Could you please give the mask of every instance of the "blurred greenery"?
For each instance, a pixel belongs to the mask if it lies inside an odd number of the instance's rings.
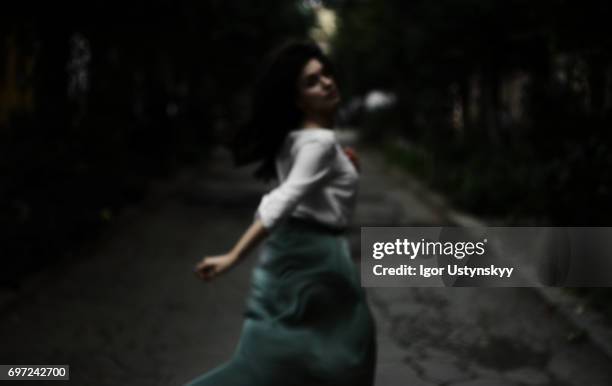
[[[612,101],[612,23],[612,6],[607,1],[548,0],[536,2],[521,0],[498,2],[479,0],[404,1],[396,0],[345,0],[332,2],[338,16],[338,32],[333,42],[333,51],[346,94],[362,97],[372,90],[383,90],[395,96],[396,103],[383,111],[363,111],[359,114],[366,138],[371,141],[388,139],[395,144],[397,135],[410,145],[386,149],[389,158],[404,165],[449,197],[457,205],[477,215],[506,218],[513,223],[539,223],[559,225],[605,225],[609,224],[612,159],[610,136]]]
[[[225,140],[230,128],[247,114],[245,98],[263,55],[271,48],[291,37],[304,38],[313,19],[312,12],[297,1],[275,0],[259,3],[230,0],[190,1],[95,1],[86,3],[74,1],[36,2],[26,0],[5,6],[0,18],[0,225],[4,231],[0,241],[0,254],[3,266],[0,283],[17,285],[19,276],[27,270],[47,264],[91,236],[105,223],[112,222],[114,215],[122,206],[142,199],[151,179],[170,175],[181,164],[202,160],[211,146]]]
[[[101,225],[112,222],[121,206],[141,200],[151,179],[170,175],[179,165],[200,160],[214,143],[224,140],[233,125],[248,113],[246,96],[263,53],[290,37],[305,37],[314,19],[306,1],[271,0],[263,4],[227,0],[187,1],[87,2],[65,1],[42,3],[27,0],[7,5],[0,18],[0,226],[5,230],[0,250],[7,274],[2,283],[75,242],[91,236]],[[612,98],[612,7],[607,1],[547,0],[540,1],[426,0],[338,0],[324,2],[336,11],[338,29],[331,44],[345,99],[362,98],[371,90],[383,90],[396,97],[393,106],[371,111],[362,106],[355,115],[367,141],[379,142],[390,160],[401,164],[449,197],[457,205],[478,215],[505,218],[518,225],[523,221],[560,225],[607,225],[611,207],[612,161],[610,138]]]

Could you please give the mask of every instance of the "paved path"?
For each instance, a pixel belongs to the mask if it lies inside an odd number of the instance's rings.
[[[145,204],[124,211],[104,238],[81,253],[80,261],[57,266],[28,280],[15,301],[0,309],[0,364],[70,364],[72,384],[80,386],[127,385],[135,386],[178,385],[229,358],[239,337],[243,307],[255,258],[251,257],[223,278],[208,284],[198,281],[190,270],[202,254],[225,252],[250,222],[253,211],[266,187],[253,182],[247,171],[231,170],[227,153],[215,153],[215,162],[184,172],[171,183],[160,184]],[[611,362],[568,324],[563,317],[544,303],[530,289],[410,288],[375,288],[367,292],[377,320],[379,347],[377,386],[422,385],[468,386],[527,385],[612,385]],[[389,173],[374,155],[363,157],[364,170],[356,223],[371,225],[437,225],[448,222],[448,211],[437,199],[421,194],[412,180]],[[356,255],[359,244],[359,228],[354,228],[349,236]]]

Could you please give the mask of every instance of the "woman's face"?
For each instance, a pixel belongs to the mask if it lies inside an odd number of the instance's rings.
[[[302,71],[298,79],[297,89],[298,93],[297,100],[297,106],[303,111],[306,116],[315,116],[335,113],[340,101],[340,94],[338,90],[334,79],[329,70],[322,62],[314,58],[307,62]]]

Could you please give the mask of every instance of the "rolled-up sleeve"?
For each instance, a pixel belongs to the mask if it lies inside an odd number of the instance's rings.
[[[299,203],[303,197],[320,185],[330,173],[335,152],[334,144],[323,141],[310,141],[305,143],[298,149],[293,164],[285,181],[275,189],[264,195],[256,212],[256,217],[259,218],[265,228],[270,229],[274,228],[280,221],[291,213]]]

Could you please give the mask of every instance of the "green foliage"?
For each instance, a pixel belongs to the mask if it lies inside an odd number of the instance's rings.
[[[112,221],[117,210],[126,204],[142,199],[150,179],[168,175],[182,164],[204,158],[211,146],[228,138],[229,129],[245,116],[244,96],[265,53],[287,38],[305,38],[313,16],[299,9],[294,1],[272,0],[263,3],[228,0],[195,1],[191,0],[134,2],[117,1],[89,2],[64,1],[43,3],[25,0],[11,5],[13,9],[0,15],[0,66],[8,76],[0,84],[14,85],[5,93],[0,91],[0,105],[11,105],[10,110],[0,109],[0,201],[0,226],[11,231],[2,236],[0,252],[7,275],[0,275],[0,283],[35,265],[93,234],[99,226]],[[74,52],[80,43],[86,46],[78,56]]]
[[[335,59],[342,64],[345,87],[351,93],[362,95],[372,89],[388,90],[398,96],[392,124],[385,126],[383,117],[376,117],[377,131],[383,137],[401,136],[431,156],[432,162],[421,175],[463,207],[487,215],[521,217],[546,217],[553,223],[566,225],[607,223],[606,214],[612,206],[603,196],[612,186],[608,171],[611,165],[609,128],[612,124],[612,27],[612,6],[606,1],[549,0],[536,2],[521,0],[497,2],[481,0],[402,1],[398,0],[348,0],[336,3],[340,24],[333,46]],[[420,168],[423,164],[413,159],[413,167]],[[366,121],[367,134],[373,132]],[[462,114],[454,116],[459,107]]]

